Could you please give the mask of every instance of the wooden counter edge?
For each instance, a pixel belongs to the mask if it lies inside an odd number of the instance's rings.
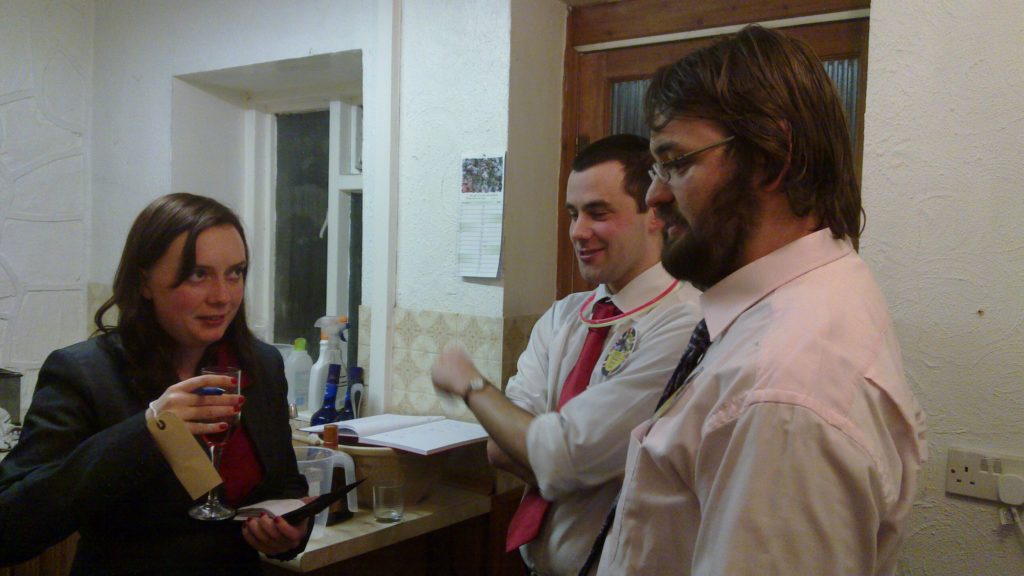
[[[490,496],[439,483],[424,501],[406,508],[403,519],[399,522],[391,524],[378,523],[373,517],[372,510],[361,509],[353,518],[334,526],[327,527],[323,536],[316,540],[311,540],[305,551],[292,560],[285,562],[264,558],[264,562],[278,566],[292,572],[306,573],[409,539],[489,513],[491,506]]]

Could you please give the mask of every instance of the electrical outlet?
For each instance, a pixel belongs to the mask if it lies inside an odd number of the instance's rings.
[[[946,487],[947,493],[995,501],[1000,501],[999,478],[1005,474],[1024,477],[1024,459],[1018,457],[988,454],[977,451],[958,448],[953,448],[947,452]]]

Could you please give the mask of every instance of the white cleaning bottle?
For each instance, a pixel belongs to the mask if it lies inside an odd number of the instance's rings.
[[[319,407],[315,404],[323,397],[325,391],[329,365],[333,363],[342,365],[342,375],[345,369],[342,359],[340,342],[343,338],[342,332],[347,323],[347,317],[325,316],[315,321],[315,326],[320,328],[320,335],[319,356],[310,371],[307,399],[307,408],[310,415]]]
[[[311,367],[308,382],[307,409],[311,413],[318,407],[312,404],[322,398],[324,393],[326,382],[328,367],[330,363],[328,348],[328,339],[322,334],[319,346],[319,352],[317,360]],[[311,403],[309,399],[313,399]]]
[[[310,374],[313,363],[312,359],[306,350],[306,338],[297,338],[291,351],[285,361],[285,373],[288,386],[288,403],[294,406],[297,412],[309,409],[309,403],[307,394]]]

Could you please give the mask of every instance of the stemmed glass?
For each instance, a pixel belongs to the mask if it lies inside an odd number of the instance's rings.
[[[221,486],[217,486],[209,492],[205,501],[189,510],[189,516],[198,520],[212,521],[229,519],[234,516],[235,510],[223,504],[219,498]],[[225,431],[212,434],[205,434],[201,436],[209,451],[214,468],[219,470],[222,451],[233,431],[240,424],[240,412],[227,419],[216,419],[208,422],[225,422],[229,425]],[[224,394],[240,394],[240,388],[242,373],[239,368],[231,366],[213,366],[201,368],[201,374],[229,376],[233,380],[227,385],[214,387],[221,389]]]

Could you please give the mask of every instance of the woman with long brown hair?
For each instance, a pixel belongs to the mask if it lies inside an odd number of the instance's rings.
[[[146,426],[146,410],[175,413],[195,435],[223,432],[227,420],[242,411],[241,424],[224,447],[221,469],[224,497],[233,507],[267,499],[303,497],[308,491],[291,449],[282,358],[274,347],[254,339],[245,320],[244,293],[249,253],[240,221],[228,208],[210,198],[180,192],[156,199],[137,217],[129,233],[114,283],[112,297],[96,312],[97,335],[85,341],[52,353],[43,365],[18,445],[0,465],[0,564],[24,561],[78,530],[81,536],[72,571],[77,574],[248,574],[260,572],[258,551],[277,557],[293,557],[304,545],[308,529],[266,516],[241,522],[201,522],[188,517],[193,503],[162,456]],[[241,394],[199,395],[192,392],[223,377],[198,375],[201,368],[213,364],[230,364],[242,368]],[[113,326],[103,323],[104,314],[116,307],[119,319]]]

